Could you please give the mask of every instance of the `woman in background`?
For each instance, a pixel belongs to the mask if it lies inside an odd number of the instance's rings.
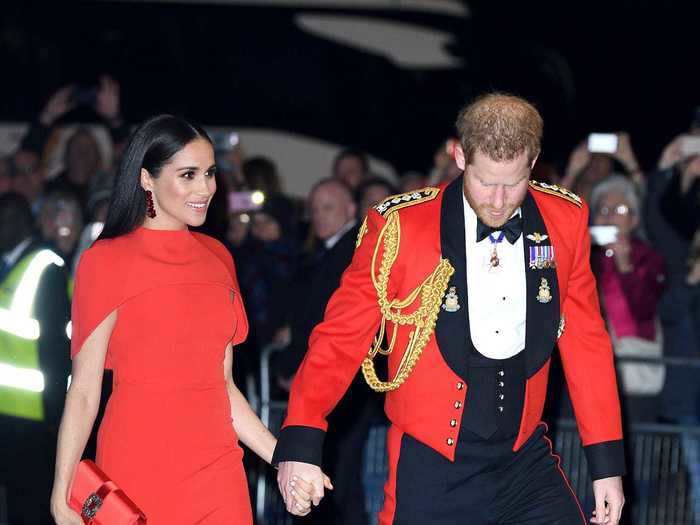
[[[623,175],[611,175],[593,187],[591,195],[592,223],[597,226],[615,226],[617,234],[614,242],[594,248],[591,253],[593,270],[597,278],[604,315],[612,338],[614,351],[617,356],[661,357],[662,351],[660,327],[657,310],[665,286],[666,272],[664,259],[651,245],[643,240],[639,234],[640,218],[640,201],[635,183]],[[655,420],[658,410],[656,397],[663,385],[664,377],[663,366],[621,362],[618,367],[624,395],[623,400],[629,421]]]

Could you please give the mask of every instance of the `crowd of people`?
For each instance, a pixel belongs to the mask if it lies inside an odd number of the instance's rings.
[[[8,479],[0,480],[7,487],[11,513],[14,505],[23,517],[10,523],[34,523],[31,513],[41,514],[36,491],[48,496],[53,475],[51,458],[70,369],[70,305],[73,275],[81,254],[99,234],[107,212],[115,170],[121,159],[131,128],[121,112],[119,83],[105,76],[91,100],[81,100],[74,86],[66,86],[50,97],[14,152],[0,161],[0,281],[5,289],[19,278],[15,271],[26,257],[46,249],[62,262],[39,278],[34,299],[34,316],[40,324],[35,365],[45,374],[41,413],[13,413],[8,407],[13,400],[0,396],[0,414],[14,424],[1,426],[2,441],[13,446],[3,448],[1,461],[10,466]],[[304,200],[284,192],[285,173],[268,157],[248,157],[234,133],[214,138],[218,188],[202,230],[223,242],[234,258],[250,328],[234,372],[239,385],[247,374],[257,374],[260,352],[271,343],[283,348],[273,366],[275,395],[284,397],[305,354],[310,331],[323,317],[325,307],[353,253],[360,226],[369,208],[391,195],[449,182],[461,174],[454,157],[455,140],[449,137],[436,151],[431,171],[407,173],[394,182],[372,173],[365,151],[349,148],[341,151]],[[589,202],[591,226],[612,228],[592,230],[592,267],[597,279],[601,306],[617,357],[700,357],[700,150],[694,150],[692,138],[700,136],[700,110],[685,129],[664,148],[656,167],[642,168],[627,133],[617,133],[614,152],[593,152],[586,141],[576,146],[563,169],[536,165],[533,178],[571,190]],[[381,417],[381,399],[358,379],[338,409],[324,469],[336,483],[334,494],[314,518],[320,523],[368,523],[362,502],[360,460],[369,425]],[[694,367],[620,361],[618,371],[626,422],[655,421],[696,425],[700,416],[700,387]],[[55,148],[63,120],[79,103],[90,106],[107,131],[109,159],[92,126],[72,126],[59,169],[48,174],[48,157]],[[684,440],[694,487],[700,487],[700,443],[690,435]],[[4,293],[2,308],[8,308],[13,296]]]

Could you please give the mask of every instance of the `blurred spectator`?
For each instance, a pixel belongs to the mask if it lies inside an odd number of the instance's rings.
[[[635,184],[624,176],[612,174],[593,187],[590,203],[592,212],[592,221],[595,226],[615,226],[617,238],[612,242],[594,247],[592,251],[592,265],[599,285],[601,301],[616,355],[623,357],[662,357],[662,339],[657,320],[657,309],[665,281],[665,265],[662,256],[648,244],[639,237],[641,207]],[[659,395],[663,385],[665,371],[662,366],[623,362],[619,367],[623,391],[628,395],[649,397]],[[658,414],[658,404],[656,399],[641,399],[627,397],[625,401],[629,420],[654,420]],[[597,238],[593,235],[594,244]]]
[[[280,359],[278,383],[288,388],[292,378],[305,355],[309,337],[314,327],[322,321],[326,306],[333,292],[338,288],[342,274],[351,261],[359,229],[356,220],[356,208],[350,188],[339,179],[333,178],[319,181],[312,190],[309,199],[314,234],[322,243],[323,249],[317,253],[314,263],[299,280],[295,296],[303,299],[293,318],[291,345]],[[321,504],[303,523],[330,525],[365,525],[369,522],[365,507],[365,499],[362,478],[363,452],[370,425],[377,413],[380,396],[370,390],[359,373],[349,390],[329,417],[329,430],[325,438],[323,470],[332,478],[335,489],[327,494]]]
[[[363,181],[357,188],[355,192],[355,200],[358,206],[357,216],[360,221],[365,217],[369,208],[379,203],[387,197],[398,193],[396,187],[385,179],[378,176],[373,176]]]
[[[36,152],[26,149],[20,149],[12,155],[9,166],[12,179],[12,189],[26,198],[30,205],[35,216],[38,215],[44,190],[44,173],[42,168],[40,155]]]
[[[10,160],[4,158],[0,158],[0,196],[12,190],[12,179],[10,173]]]
[[[700,209],[700,201],[692,202],[692,194],[698,172],[698,163],[694,155],[685,154],[682,147],[684,136],[700,135],[700,118],[691,125],[689,132],[676,138],[665,147],[659,162],[657,171],[649,175],[647,185],[647,229],[653,245],[666,256],[668,271],[668,286],[658,309],[664,332],[664,354],[670,357],[691,358],[700,358],[700,286],[693,284],[694,253],[691,242]],[[662,411],[664,420],[685,425],[700,425],[700,384],[697,380],[697,368],[682,366],[669,366],[662,398]],[[700,501],[700,438],[685,431],[682,435],[685,459],[695,501]],[[695,517],[696,523],[700,523],[700,505],[696,505]]]
[[[265,157],[259,156],[246,160],[243,164],[243,171],[247,189],[260,191],[264,194],[266,198],[281,194],[282,192],[282,187],[277,167],[273,161]]]
[[[545,160],[539,158],[535,164],[534,169],[533,167],[531,178],[540,182],[559,185],[561,182],[561,177],[556,165],[554,162]]]
[[[353,199],[351,189],[344,183],[339,180],[324,179],[312,188],[309,198],[312,228],[316,237],[322,241],[325,250],[331,250],[342,236],[355,225],[357,206]]]
[[[458,177],[462,173],[457,165],[454,156],[454,151],[457,140],[453,138],[448,138],[439,146],[434,155],[434,164],[429,176],[429,185],[436,185],[447,184]]]
[[[91,182],[101,168],[102,162],[98,143],[91,131],[83,127],[79,127],[67,141],[64,159],[64,171],[47,183],[47,190],[52,192],[59,191],[72,193],[78,197],[81,207],[86,206]]]
[[[563,177],[560,184],[576,193],[585,200],[589,201],[592,188],[598,182],[615,172],[627,173],[636,184],[641,185],[643,181],[639,163],[631,145],[629,136],[626,132],[617,133],[617,150],[611,154],[589,152],[587,141],[579,144],[571,154]]]
[[[296,225],[299,221],[302,214],[303,203],[284,195],[284,190],[280,174],[276,164],[271,159],[262,156],[258,156],[246,160],[243,164],[243,175],[245,183],[245,190],[262,192],[266,200],[275,197],[285,200],[291,214],[288,220],[292,222]]]
[[[700,226],[700,153],[689,157],[685,157],[674,165],[672,174],[667,187],[661,199],[660,206],[664,217],[680,236],[690,242]]]
[[[59,191],[47,193],[41,208],[38,221],[41,234],[43,239],[52,245],[54,249],[64,258],[69,268],[73,268],[72,262],[77,244],[83,228],[82,211],[78,199],[71,193]]]
[[[215,159],[217,167],[217,172],[220,176],[220,180],[228,191],[232,191],[243,188],[245,181],[243,177],[243,152],[239,134],[235,132],[213,132],[210,135],[214,143]]]
[[[293,210],[288,199],[281,196],[274,196],[266,199],[261,209],[250,214],[249,238],[236,252],[237,269],[251,329],[251,337],[259,349],[272,342],[288,343],[289,308],[294,301],[290,294],[290,286],[298,268],[300,257],[300,247],[295,233],[296,225],[293,221]]]
[[[32,370],[34,375],[16,373],[16,385],[0,384],[0,483],[8,489],[9,524],[39,524],[52,523],[49,512],[49,498],[52,480],[52,468],[47,468],[54,460],[58,426],[66,393],[67,379],[70,370],[69,343],[66,333],[66,325],[69,319],[69,304],[64,260],[44,246],[35,233],[34,220],[29,204],[24,197],[16,193],[8,193],[0,197],[0,306],[14,318],[0,327],[0,362],[6,371],[15,367]],[[37,375],[43,379],[43,390],[37,390],[36,384],[22,383],[21,378],[31,378]],[[32,327],[31,320],[38,322],[37,339],[26,332]],[[27,304],[27,311],[17,307],[18,303]],[[36,288],[25,285],[36,281]]]
[[[334,160],[332,168],[332,177],[342,181],[354,191],[369,175],[369,161],[365,153],[357,149],[348,148],[339,152]]]
[[[72,267],[69,275],[75,275],[81,254],[92,245],[101,232],[105,222],[112,190],[113,180],[113,176],[102,171],[99,176],[94,180],[90,191],[86,209],[84,212],[86,223],[76,245],[72,259]]]
[[[75,109],[82,107],[91,109],[107,126],[114,145],[114,161],[118,162],[120,158],[120,146],[128,139],[129,129],[121,115],[121,101],[119,84],[111,77],[101,76],[98,85],[92,88],[80,88],[74,85],[63,86],[50,97],[39,115],[38,120],[32,124],[22,140],[20,149],[35,152],[41,157],[52,133],[60,120]],[[82,207],[87,203],[91,178],[103,168],[100,150],[96,139],[90,130],[81,127],[76,130],[68,141],[64,158],[64,171],[46,184],[47,191],[59,190],[74,192],[78,197]]]
[[[228,215],[226,240],[230,248],[234,250],[242,245],[245,241],[249,233],[250,225],[250,214],[243,212],[235,212]]]
[[[97,222],[104,223],[105,221],[114,182],[114,176],[106,172],[99,172],[97,176],[93,178],[89,188],[86,206],[84,210],[86,222]]]
[[[398,193],[405,193],[417,190],[427,186],[428,184],[427,178],[421,173],[414,171],[410,171],[405,173],[400,177]]]

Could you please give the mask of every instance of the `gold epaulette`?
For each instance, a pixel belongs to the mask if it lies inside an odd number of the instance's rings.
[[[557,185],[540,182],[531,179],[529,182],[530,187],[538,191],[557,196],[570,202],[580,207],[582,206],[582,200],[579,196],[563,187]]]
[[[439,194],[441,188],[433,187],[427,187],[421,189],[387,197],[384,201],[374,207],[377,212],[384,217],[400,209],[432,200]]]

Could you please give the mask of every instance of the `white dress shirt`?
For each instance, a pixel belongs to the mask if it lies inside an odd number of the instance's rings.
[[[469,323],[472,342],[479,353],[491,359],[504,359],[514,356],[523,350],[525,346],[526,312],[526,281],[523,239],[522,234],[513,245],[505,237],[496,247],[500,266],[494,268],[489,265],[494,244],[488,238],[476,243],[477,216],[463,196],[465,226]],[[491,236],[498,238],[498,231]],[[522,213],[519,208],[515,214]]]

